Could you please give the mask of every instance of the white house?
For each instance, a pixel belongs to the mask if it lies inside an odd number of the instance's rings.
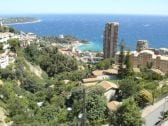
[[[9,64],[9,56],[5,53],[1,54],[0,55],[0,68],[6,68]]]
[[[111,99],[115,96],[116,92],[117,89],[118,91],[119,86],[117,84],[107,81],[103,81],[97,85],[100,85],[103,89],[104,87],[105,91],[104,95],[106,98],[108,102],[112,100]]]

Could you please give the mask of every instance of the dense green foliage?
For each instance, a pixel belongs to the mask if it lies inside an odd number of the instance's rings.
[[[117,111],[116,113],[112,115],[111,119],[111,123],[115,126],[142,126],[143,122],[141,118],[140,108],[137,106],[135,101],[131,99],[127,99],[129,100],[124,101],[122,105]]]
[[[119,57],[119,71],[120,79],[116,80],[119,85],[119,89],[116,94],[116,100],[123,101],[123,105],[115,112],[110,112],[107,108],[107,102],[104,96],[105,90],[98,86],[88,87],[83,87],[80,82],[83,78],[90,77],[91,73],[94,68],[101,69],[107,69],[111,67],[114,62],[112,59],[106,59],[102,61],[94,66],[84,64],[77,62],[75,58],[61,54],[57,48],[52,46],[46,45],[42,43],[38,44],[32,44],[24,49],[20,48],[19,40],[9,40],[9,42],[11,51],[16,52],[18,56],[14,64],[11,65],[4,69],[0,69],[0,78],[3,82],[3,86],[0,86],[0,106],[6,109],[7,122],[13,121],[13,126],[65,126],[69,125],[74,126],[84,123],[93,126],[98,126],[109,123],[108,121],[115,126],[121,125],[122,126],[141,126],[142,124],[141,115],[139,107],[144,107],[149,104],[154,103],[154,101],[168,94],[168,87],[165,83],[161,88],[158,81],[164,81],[162,76],[151,72],[148,69],[138,74],[132,74],[132,66],[130,62],[130,54],[124,55],[124,46],[121,47],[121,53]],[[29,61],[32,65],[40,67],[44,75],[40,77],[30,70]]]
[[[10,50],[16,53],[16,50],[20,47],[20,43],[18,39],[12,39],[8,40],[8,42],[10,46]]]
[[[36,46],[34,45],[30,45],[25,49],[25,53],[28,60],[34,63],[39,64],[42,69],[49,75],[47,76],[53,77],[55,75],[59,74],[63,72],[68,72],[73,71],[78,69],[77,62],[75,59],[68,56],[66,56],[58,52],[58,48],[54,47],[45,47],[40,49]]]
[[[104,90],[100,87],[85,88],[85,95],[78,81],[90,75],[92,67],[88,66],[84,66],[84,70],[78,70],[78,65],[76,60],[71,57],[63,55],[59,53],[57,48],[53,47],[48,47],[36,45],[31,45],[26,48],[23,53],[23,49],[19,48],[17,41],[13,40],[10,40],[10,44],[13,50],[18,54],[18,58],[16,59],[15,63],[11,65],[4,69],[0,69],[0,77],[4,84],[5,85],[0,87],[0,95],[4,97],[0,97],[0,103],[6,110],[7,122],[13,121],[13,126],[25,126],[29,125],[36,126],[48,126],[59,125],[66,126],[70,124],[73,125],[78,125],[78,123],[86,122],[89,125],[99,125],[105,122],[107,118],[107,114],[106,101],[104,95]],[[34,64],[39,65],[48,75],[48,77],[42,78],[38,77],[30,71],[29,65],[27,65],[26,59]],[[85,118],[79,119],[78,117],[80,113],[84,113],[84,109],[86,111]],[[65,84],[63,79],[73,80]],[[67,110],[68,106],[72,107],[72,113]],[[68,99],[70,93],[71,95],[70,99]],[[84,102],[84,95],[85,97],[85,105]]]
[[[157,78],[155,73],[152,74],[151,72],[143,72],[141,73],[129,76],[121,80],[119,80],[120,90],[119,94],[117,95],[119,100],[124,99],[131,98],[129,97],[134,97],[139,107],[143,108],[148,105],[153,103],[161,98],[166,96],[168,93],[168,87],[166,84],[166,78],[165,81],[161,75],[157,75],[159,76]],[[160,88],[160,81],[163,85]],[[155,80],[154,80],[150,78],[155,78]]]
[[[144,90],[141,90],[137,96],[135,98],[138,104],[138,106],[142,107],[142,108],[146,106],[147,104],[151,104],[153,102],[153,98],[152,93],[147,90],[143,89]]]
[[[91,71],[90,70],[86,68],[85,70],[77,70],[69,72],[64,72],[57,75],[55,75],[55,79],[56,78],[59,80],[68,80],[77,81],[82,80],[82,79],[90,76],[91,75]]]
[[[125,47],[123,41],[120,46],[120,52],[119,56],[118,61],[119,66],[118,75],[120,78],[124,78],[125,74],[124,64],[125,62],[125,53],[124,55]]]
[[[102,70],[108,69],[112,67],[112,65],[114,62],[114,60],[112,59],[105,59],[101,61],[97,64],[96,63],[96,68]]]
[[[128,51],[125,58],[125,67],[126,65],[125,70],[126,74],[125,72],[126,76],[132,75],[130,74],[133,74],[133,67],[131,61],[131,55],[129,51]]]
[[[3,44],[1,42],[0,45],[0,53],[3,53],[4,52],[3,48]]]
[[[72,43],[76,41],[80,42],[81,43],[85,43],[85,44],[89,42],[85,40],[81,40],[73,36],[64,36],[64,38],[60,38],[56,36],[46,36],[44,37],[39,38],[42,40],[40,41],[44,41],[46,43],[51,43],[49,44],[56,43],[62,43],[60,44],[66,43],[64,44]]]
[[[127,51],[127,54],[125,54],[126,52],[124,42],[122,42],[120,46],[120,53],[118,59],[119,68],[118,73],[118,77],[122,79],[123,78],[124,78],[133,74],[133,68],[131,67],[133,67],[131,62],[131,58],[130,51]]]
[[[131,77],[129,78],[123,79],[123,80],[119,82],[120,86],[120,90],[122,91],[122,98],[124,98],[124,99],[129,97],[132,96],[136,95],[140,89],[141,88],[141,84],[137,83],[139,82],[135,80]]]
[[[0,26],[0,32],[7,32],[16,33],[16,30],[14,28],[5,26]]]
[[[13,126],[35,125],[39,126],[42,125],[46,126],[51,125],[59,125],[63,124],[66,125],[67,119],[67,112],[65,104],[66,99],[67,95],[71,90],[72,87],[76,87],[79,84],[75,82],[71,82],[65,85],[64,82],[49,79],[45,80],[42,80],[36,76],[32,75],[32,74],[27,68],[25,69],[25,64],[18,61],[17,60],[16,66],[9,67],[6,69],[2,69],[0,75],[1,73],[1,78],[4,82],[4,86],[0,88],[0,95],[3,95],[3,98],[0,99],[0,103],[1,103],[5,104],[5,108],[7,111],[7,115],[10,120],[14,121]],[[4,71],[8,71],[5,74]],[[38,103],[42,105],[39,106]]]
[[[97,86],[96,87],[92,87],[84,89],[80,88],[77,88],[72,91],[72,94],[69,100],[68,99],[69,103],[68,106],[72,107],[72,110],[73,116],[77,116],[76,117],[81,113],[86,116],[84,121],[88,123],[88,125],[99,125],[103,123],[107,118],[107,114],[106,101],[104,95],[104,91],[101,87]],[[84,96],[85,98],[85,104],[83,104],[84,102]],[[85,93],[82,91],[85,90]]]

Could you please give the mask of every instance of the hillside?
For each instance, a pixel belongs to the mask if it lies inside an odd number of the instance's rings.
[[[2,23],[7,25],[11,24],[24,23],[36,22],[40,20],[39,19],[31,17],[12,17],[10,18],[0,19],[0,23],[2,20]]]

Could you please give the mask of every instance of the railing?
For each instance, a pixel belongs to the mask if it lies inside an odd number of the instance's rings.
[[[158,102],[159,101],[168,96],[168,93],[165,94],[155,99],[154,103]]]

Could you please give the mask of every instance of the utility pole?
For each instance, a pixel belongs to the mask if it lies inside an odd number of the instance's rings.
[[[168,97],[167,98],[166,96],[164,105],[163,109],[163,113],[164,113],[168,110],[167,109]]]
[[[81,82],[80,84],[82,92],[82,97],[83,95],[82,100],[83,98],[82,111],[80,119],[81,117],[81,125],[79,126],[86,126],[86,92],[85,88],[82,84]]]
[[[86,103],[85,98],[86,94],[85,89],[82,85],[83,90],[82,88],[83,92],[83,111],[82,109],[83,113],[82,111],[83,115],[82,122],[82,126],[86,126],[86,108],[85,101]]]

